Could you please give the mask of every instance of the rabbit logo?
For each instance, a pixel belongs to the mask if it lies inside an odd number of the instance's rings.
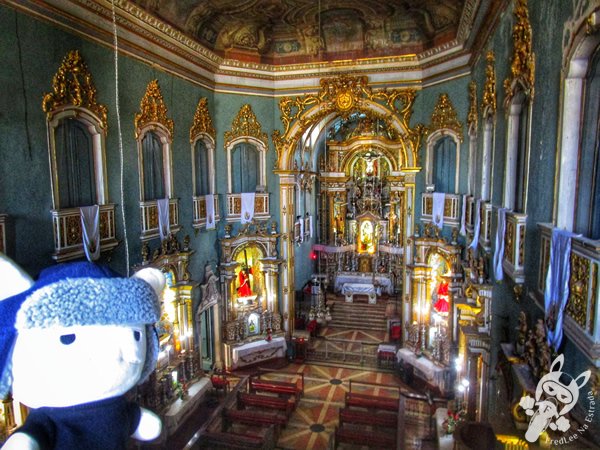
[[[568,374],[561,371],[564,361],[564,355],[558,355],[551,365],[550,372],[542,377],[536,386],[535,399],[528,395],[521,398],[520,405],[531,418],[525,437],[530,442],[536,442],[541,434],[548,427],[552,430],[567,431],[570,426],[570,422],[565,416],[577,403],[580,388],[587,383],[591,375],[591,370],[584,371],[575,379]]]

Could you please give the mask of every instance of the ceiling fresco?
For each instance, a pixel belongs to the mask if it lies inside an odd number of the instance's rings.
[[[138,6],[196,40],[202,45],[222,57],[240,60],[279,65],[292,64],[316,61],[326,61],[408,55],[421,53],[456,39],[466,0],[227,0],[131,0]]]

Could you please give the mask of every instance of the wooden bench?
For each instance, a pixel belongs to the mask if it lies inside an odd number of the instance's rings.
[[[264,427],[271,426],[275,426],[275,437],[278,438],[280,429],[286,426],[288,419],[285,415],[261,413],[252,411],[230,409],[228,410],[224,410],[223,414],[224,424],[224,429],[228,429],[229,425],[233,423],[238,423],[246,425]]]
[[[207,432],[209,431],[203,433],[201,438],[198,442],[199,448],[204,449],[216,450],[217,449],[232,449],[236,450],[253,449],[258,449],[265,450],[274,448],[273,440],[271,434],[271,442],[263,437],[255,435],[227,432]]]
[[[348,407],[354,406],[355,407],[360,407],[369,409],[393,411],[397,413],[399,408],[399,400],[395,398],[355,393],[353,392],[347,392],[345,395],[345,406]]]
[[[356,445],[364,445],[370,448],[382,448],[386,450],[395,449],[396,447],[396,433],[383,433],[379,431],[371,431],[355,428],[349,428],[341,426],[335,429],[335,449],[341,443]]]
[[[289,418],[294,409],[295,405],[293,397],[288,399],[267,395],[254,394],[238,391],[237,398],[238,409],[243,409],[247,406],[271,409],[284,411],[287,417]]]
[[[275,393],[279,395],[292,396],[295,398],[295,402],[298,403],[304,390],[304,379],[302,373],[302,378],[295,383],[280,381],[268,380],[251,377],[249,383],[249,393],[262,392],[268,392]]]
[[[368,411],[359,410],[348,408],[344,408],[339,410],[339,422],[341,426],[344,423],[349,423],[367,425],[384,427],[397,428],[398,422],[398,418],[397,414],[391,413],[375,413]]]

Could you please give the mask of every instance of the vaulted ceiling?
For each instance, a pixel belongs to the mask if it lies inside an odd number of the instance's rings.
[[[465,4],[473,5],[465,0],[217,0],[131,0],[137,5],[171,25],[222,57],[277,65],[292,64],[318,60],[328,61],[418,54],[456,40],[463,16],[465,22],[462,26],[471,26],[473,18],[464,13]]]
[[[116,28],[119,51],[145,61],[154,66],[215,90],[271,95],[318,89],[320,78],[343,73],[368,76],[371,84],[390,87],[421,86],[468,74],[474,55],[480,54],[488,34],[511,0],[44,0],[0,0],[10,6],[107,46],[114,47]]]

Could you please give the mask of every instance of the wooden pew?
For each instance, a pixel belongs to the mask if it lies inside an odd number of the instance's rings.
[[[237,401],[238,409],[243,409],[247,406],[278,410],[285,412],[287,418],[289,418],[295,406],[295,402],[293,398],[282,398],[269,395],[265,395],[246,393],[238,391],[237,396]]]
[[[386,427],[397,429],[398,418],[396,413],[374,413],[370,411],[366,411],[348,408],[344,408],[339,410],[339,421],[340,425],[347,423]]]
[[[335,429],[335,449],[339,444],[343,443],[355,445],[363,445],[367,446],[371,449],[376,448],[381,448],[387,450],[396,448],[396,433],[383,433],[380,431],[368,431],[361,429],[344,427],[342,426]]]
[[[270,442],[264,437],[253,435],[228,432],[209,432],[207,431],[202,434],[201,439],[198,440],[199,449],[221,450],[230,449],[236,450],[255,449],[265,450],[274,448],[272,438]]]
[[[223,411],[223,425],[224,431],[228,429],[230,424],[234,423],[238,423],[246,425],[262,427],[275,426],[275,439],[278,439],[280,429],[286,426],[288,419],[285,415],[261,413],[253,411],[229,409]]]
[[[345,407],[360,407],[370,409],[392,411],[397,413],[399,408],[399,399],[373,395],[361,394],[351,392],[347,392],[345,395]]]
[[[300,401],[300,397],[303,395],[304,389],[304,377],[301,373],[301,379],[295,383],[289,382],[269,380],[251,377],[249,383],[249,393],[262,392],[268,392],[275,393],[279,395],[290,396],[294,396],[296,404]]]

